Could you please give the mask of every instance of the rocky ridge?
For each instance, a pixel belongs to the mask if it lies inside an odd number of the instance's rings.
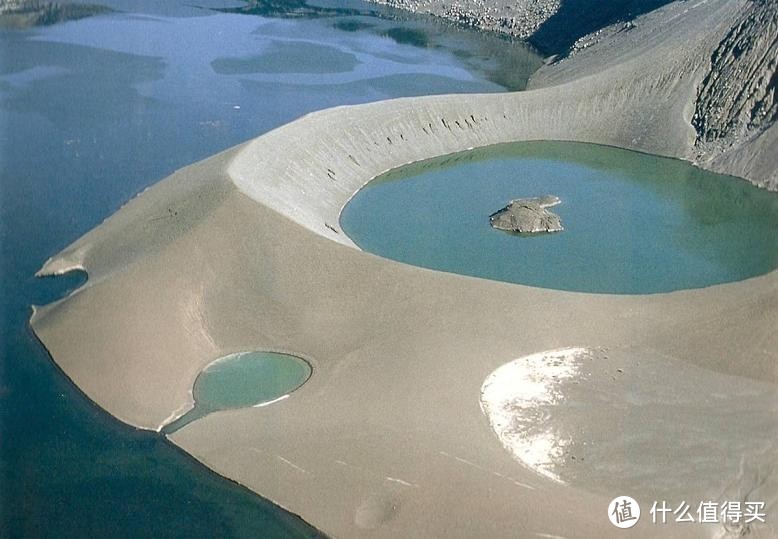
[[[373,2],[417,13],[430,14],[441,17],[463,26],[498,32],[508,36],[526,40],[547,55],[566,55],[575,50],[577,41],[613,24],[626,24],[638,16],[670,2],[670,0],[610,0],[606,3],[599,0],[476,0],[368,0]]]
[[[692,124],[697,132],[696,147],[701,158],[713,159],[735,151],[742,145],[762,137],[775,138],[775,134],[767,131],[773,130],[778,113],[778,3],[767,0],[752,0],[747,6],[711,56],[710,69],[699,87]]]
[[[521,0],[512,1],[500,0],[493,1],[485,0],[457,0],[453,2],[446,0],[369,0],[377,3],[417,13],[423,13],[439,16],[464,26],[499,32],[514,37],[525,39],[530,37],[543,23],[557,12],[562,0],[537,0],[533,1]]]

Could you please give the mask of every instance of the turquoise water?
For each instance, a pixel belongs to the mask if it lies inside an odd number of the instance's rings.
[[[290,355],[267,352],[241,352],[221,358],[204,369],[197,378],[193,391],[195,405],[193,409],[165,427],[162,432],[170,433],[197,419],[201,418],[215,411],[270,404],[288,395],[308,380],[312,371],[310,365],[302,359]]]
[[[358,193],[344,209],[340,221],[345,232],[364,250],[414,265],[495,280],[563,290],[625,294],[644,294],[710,286],[763,274],[778,267],[778,195],[760,190],[744,181],[706,172],[680,161],[596,145],[556,142],[536,142],[504,145],[461,153],[404,167],[374,180]],[[561,217],[565,231],[528,237],[496,231],[489,226],[489,216],[513,199],[548,195],[560,196],[562,203],[550,209]]]
[[[423,93],[492,92],[521,87],[540,59],[523,47],[358,2],[338,2],[336,7],[313,6],[297,0],[248,4],[231,0],[173,1],[91,0],[98,8],[49,10],[37,24],[33,18],[0,21],[0,353],[0,537],[263,537],[311,537],[319,534],[304,522],[234,483],[221,478],[167,442],[164,436],[127,427],[94,406],[56,367],[27,326],[31,304],[46,304],[83,284],[85,276],[79,272],[53,279],[35,279],[33,275],[46,259],[101,222],[135,194],[177,169],[320,108]]]

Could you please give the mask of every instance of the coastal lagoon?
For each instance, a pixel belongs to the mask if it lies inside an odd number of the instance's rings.
[[[412,164],[380,176],[357,193],[343,210],[341,218],[342,228],[362,249],[395,260],[437,270],[545,288],[597,293],[640,294],[666,292],[736,281],[767,273],[778,266],[778,197],[741,180],[700,170],[684,162],[610,147],[568,142],[527,142],[488,147]],[[506,205],[511,199],[546,196],[559,196],[561,204],[550,209],[561,217],[564,231],[530,236],[503,233],[490,227],[489,215]]]
[[[410,95],[456,92],[494,92],[520,88],[541,60],[529,50],[500,40],[357,3],[340,9],[274,3],[275,10],[253,11],[243,2],[154,3],[111,0],[90,17],[42,21],[47,25],[0,30],[0,248],[2,252],[2,358],[0,369],[0,536],[116,537],[180,536],[288,537],[316,535],[315,530],[247,490],[212,473],[157,434],[126,427],[94,406],[55,366],[27,326],[31,304],[45,304],[63,297],[84,283],[85,274],[77,272],[53,279],[34,279],[33,274],[47,258],[108,217],[134,195],[180,167],[261,134],[303,114],[326,107]]]
[[[301,359],[291,355],[268,352],[241,352],[218,359],[202,371],[195,382],[193,394],[195,405],[190,411],[164,427],[163,432],[169,433],[179,429],[191,422],[216,411],[256,406],[267,406],[287,397],[310,377],[312,371],[310,365]]]

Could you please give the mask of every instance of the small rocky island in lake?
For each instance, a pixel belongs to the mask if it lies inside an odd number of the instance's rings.
[[[547,209],[562,202],[557,196],[547,195],[542,197],[518,199],[513,200],[506,206],[490,216],[490,223],[493,228],[509,232],[530,234],[556,232],[564,230],[559,216]]]

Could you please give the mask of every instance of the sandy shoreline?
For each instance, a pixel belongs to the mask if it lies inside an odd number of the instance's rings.
[[[640,43],[609,62],[594,57],[538,74],[531,91],[513,94],[413,98],[319,111],[181,171],[143,192],[105,222],[46,263],[40,274],[56,274],[79,268],[89,272],[89,282],[66,299],[35,310],[31,325],[60,367],[95,402],[126,423],[155,430],[191,405],[192,384],[203,367],[218,357],[243,350],[270,349],[309,358],[315,374],[296,393],[272,406],[215,413],[176,432],[170,439],[210,467],[292,511],[325,532],[344,537],[451,536],[607,536],[613,529],[605,516],[608,496],[546,480],[518,464],[499,442],[478,404],[482,384],[496,368],[519,357],[566,347],[600,347],[662,355],[721,374],[773,384],[777,382],[778,273],[709,288],[646,296],[611,296],[545,290],[441,273],[396,263],[359,251],[338,228],[339,211],[357,190],[376,175],[409,162],[500,142],[553,139],[605,144],[694,160],[693,97],[703,73],[700,68],[727,28],[738,2],[708,2],[704,12],[683,12],[683,6],[654,13],[655,26],[639,25],[630,38]],[[772,169],[757,161],[749,170],[735,159],[706,163],[710,168],[765,183]],[[722,465],[720,482],[754,488],[740,470]],[[708,536],[708,528],[666,525],[663,536]],[[638,536],[656,536],[657,528],[644,521],[632,530]],[[646,492],[631,495],[651,506]],[[680,458],[684,455],[665,453],[656,458]]]

